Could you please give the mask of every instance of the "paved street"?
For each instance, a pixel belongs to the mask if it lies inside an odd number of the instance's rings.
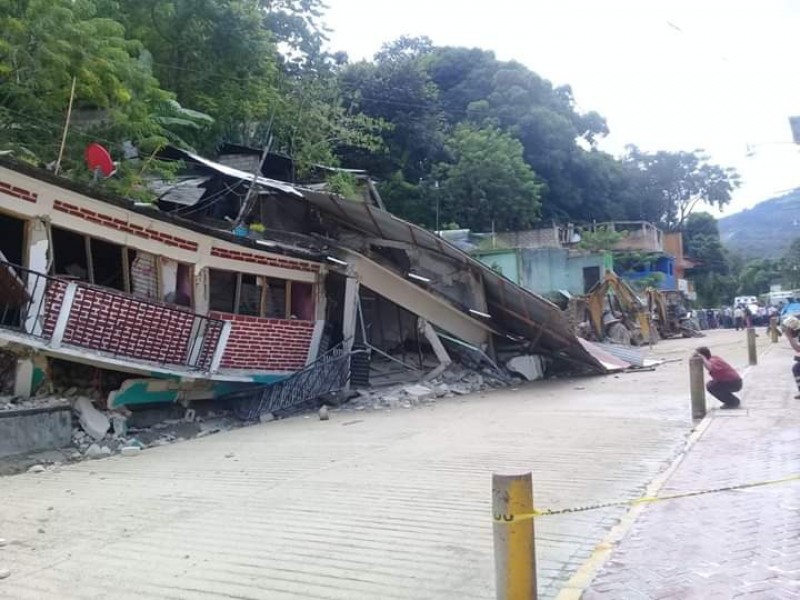
[[[448,400],[416,409],[373,412],[336,411],[330,421],[299,417],[145,451],[141,455],[85,462],[42,473],[0,479],[0,536],[9,543],[0,549],[0,566],[12,574],[0,583],[0,597],[17,599],[186,598],[287,599],[490,599],[494,597],[490,484],[491,472],[534,471],[537,507],[556,508],[636,496],[679,455],[691,430],[686,360],[667,363],[655,371],[585,379],[538,382],[519,389]],[[608,530],[627,512],[625,508],[610,509],[542,518],[537,524],[541,597],[550,599],[589,556]],[[717,331],[707,341],[741,367],[745,359],[744,335]],[[730,453],[782,453],[778,446],[746,447],[734,442],[716,462],[723,466],[719,480],[736,480],[736,462],[724,458]],[[657,345],[654,353],[668,359],[685,358],[699,340],[671,340]],[[740,475],[748,479],[783,471],[767,466]],[[735,428],[755,420],[731,417],[718,427]],[[783,372],[775,371],[775,389],[783,389]],[[719,500],[703,500],[717,503],[710,520],[720,517]],[[670,486],[695,485],[697,476]],[[764,408],[777,419],[781,411]],[[673,503],[657,510],[676,510]]]
[[[762,598],[772,600],[800,598],[800,480],[777,485],[725,492],[659,503],[647,507],[584,595],[584,600],[617,599],[633,600],[666,598],[699,599]],[[800,474],[800,401],[793,399],[795,392],[790,372],[793,354],[783,341],[761,357],[760,365],[748,373],[742,398],[744,410],[716,413],[708,428],[661,490],[664,495],[773,479]]]

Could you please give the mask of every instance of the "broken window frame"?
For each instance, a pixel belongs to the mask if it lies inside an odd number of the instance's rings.
[[[86,280],[89,284],[133,295],[133,287],[131,269],[134,258],[130,255],[142,252],[152,254],[155,258],[156,267],[155,272],[156,298],[162,301],[165,296],[161,260],[161,256],[142,250],[124,245],[98,237],[85,234],[63,227],[50,225],[49,237],[52,241],[52,230],[56,229],[83,239],[87,275]],[[103,243],[119,247],[121,256],[120,266],[122,274],[123,289],[98,285],[96,281],[92,248],[93,240]],[[55,276],[65,276],[65,273],[56,273],[56,251],[55,244],[51,242],[50,252],[51,256],[49,274]],[[196,299],[193,292],[190,296],[190,304],[187,308],[194,308]],[[173,261],[181,265],[189,266],[194,271],[194,265],[180,261]]]
[[[216,308],[210,307],[211,310],[232,314],[267,319],[277,319],[288,320],[294,318],[291,311],[292,305],[292,294],[293,280],[266,276],[214,268],[209,268],[209,306],[210,304],[211,292],[210,288],[212,275],[214,271],[235,275],[235,280],[233,292],[233,311],[223,310]],[[259,301],[259,315],[242,313],[242,283],[243,277],[250,277],[255,278],[256,284],[261,290]],[[284,307],[282,316],[270,316],[270,297],[269,293],[270,282],[280,281],[285,285],[283,303]],[[315,286],[311,284],[312,295]]]

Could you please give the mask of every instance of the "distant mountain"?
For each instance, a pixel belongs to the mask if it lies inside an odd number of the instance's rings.
[[[718,221],[722,243],[728,249],[748,259],[759,258],[779,258],[786,252],[789,246],[795,239],[800,238],[800,187],[784,195],[766,200],[747,210],[723,218]]]

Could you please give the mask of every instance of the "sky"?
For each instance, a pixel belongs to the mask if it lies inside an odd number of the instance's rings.
[[[492,0],[488,2],[461,0],[328,0],[327,24],[331,29],[330,48],[347,52],[351,60],[370,59],[383,43],[405,35],[430,37],[435,44],[477,47],[494,51],[500,60],[517,60],[557,85],[570,84],[581,111],[596,110],[606,118],[611,132],[600,148],[619,155],[628,143],[649,151],[702,149],[719,165],[736,167],[744,182],[723,214],[731,214],[800,185],[800,146],[792,145],[788,117],[800,114],[800,79],[797,74],[800,22],[800,0]]]

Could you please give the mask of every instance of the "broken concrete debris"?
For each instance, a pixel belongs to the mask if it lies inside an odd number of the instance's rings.
[[[402,388],[402,391],[411,402],[413,406],[431,398],[435,395],[432,389],[428,386],[416,384],[418,385],[413,385]]]
[[[96,440],[101,440],[111,427],[111,421],[106,415],[95,408],[90,399],[82,397],[77,399],[74,405],[74,409],[78,415],[80,424],[86,433]]]
[[[545,363],[543,357],[536,355],[521,355],[511,359],[506,363],[506,367],[513,373],[518,374],[528,381],[534,381],[544,377],[545,369]]]
[[[400,384],[360,390],[343,408],[347,409],[364,410],[368,408],[373,410],[407,408],[432,403],[441,398],[450,398],[507,386],[508,382],[501,380],[498,375],[489,369],[485,369],[481,372],[472,371],[454,363],[438,377],[429,381],[412,384]],[[521,379],[513,379],[509,382],[514,385],[521,383]]]
[[[110,448],[106,446],[101,446],[93,442],[88,448],[85,453],[85,457],[92,459],[97,459],[106,457],[112,455],[112,452]]]

